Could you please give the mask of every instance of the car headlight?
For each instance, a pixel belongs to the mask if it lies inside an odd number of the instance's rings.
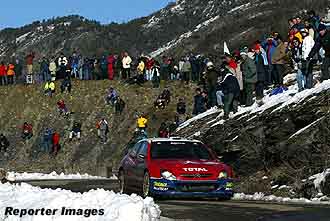
[[[162,171],[164,172],[161,172],[162,177],[168,180],[176,180],[176,178],[171,172],[167,171]]]
[[[222,171],[221,173],[220,171],[218,178],[220,179],[224,179],[228,177],[228,174],[226,172]]]

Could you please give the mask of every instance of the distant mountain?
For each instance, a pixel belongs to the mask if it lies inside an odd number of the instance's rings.
[[[287,29],[287,19],[291,16],[312,9],[323,13],[329,4],[329,0],[314,1],[310,0],[291,0],[290,2],[283,0],[222,0],[178,0],[174,3],[171,3],[166,7],[146,17],[136,19],[124,24],[116,24],[102,25],[96,21],[89,20],[77,15],[63,17],[40,21],[16,29],[10,28],[0,31],[0,57],[10,58],[11,56],[20,55],[32,50],[36,52],[38,56],[44,55],[49,56],[61,52],[70,53],[76,49],[87,55],[98,55],[110,51],[117,53],[124,50],[129,51],[134,56],[144,53],[148,53],[154,56],[168,55],[179,56],[189,52],[203,53],[213,57],[218,57],[222,52],[223,41],[227,41],[232,49],[245,44],[249,44],[271,30],[278,30],[284,35]]]

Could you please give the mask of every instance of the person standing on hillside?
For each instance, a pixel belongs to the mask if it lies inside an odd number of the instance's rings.
[[[115,102],[115,113],[121,115],[124,109],[126,104],[123,99],[119,96],[117,96],[117,98]]]
[[[294,70],[297,71],[297,77],[296,77],[298,85],[299,92],[305,89],[305,82],[306,82],[304,74],[303,76],[302,63],[303,59],[302,52],[302,45],[299,40],[300,39],[294,38],[293,41],[292,50],[291,48],[292,54],[292,61],[294,66]]]
[[[310,35],[310,31],[307,29],[303,29],[301,32],[304,39],[302,45],[302,70],[305,77],[305,88],[309,89],[313,87],[313,67],[314,65],[317,61],[317,57],[313,56],[315,57],[309,61],[307,61],[308,56],[315,44],[315,43],[314,39],[312,35]]]
[[[8,140],[4,134],[0,134],[0,153],[2,150],[6,153],[8,148],[10,144]]]
[[[183,98],[179,98],[179,102],[177,103],[176,114],[175,120],[176,124],[176,126],[180,126],[186,119],[187,118],[186,113],[186,104]]]
[[[43,81],[46,82],[49,80],[50,80],[51,77],[49,75],[49,63],[47,59],[45,58],[47,57],[43,57],[43,58],[40,64],[40,71],[42,78]]]
[[[130,56],[129,56],[127,52],[126,53],[125,51],[124,56],[122,60],[123,69],[122,78],[126,80],[126,79],[130,79],[130,72],[132,60]]]
[[[107,58],[107,63],[108,79],[110,80],[114,80],[114,70],[115,58],[113,54],[109,54],[109,56]]]
[[[323,48],[325,52],[325,56],[323,59],[321,69],[322,76],[321,77],[321,82],[325,81],[323,80],[328,80],[330,77],[329,66],[330,68],[330,32],[329,32],[324,24],[320,24],[318,28],[319,37],[317,39],[314,46],[313,47],[307,58],[307,61],[311,61],[315,54],[319,53],[320,49]]]
[[[212,62],[208,62],[207,64],[206,73],[206,81],[208,93],[208,100],[209,104],[208,105],[209,107],[213,107],[217,105],[216,94],[216,89],[218,77],[219,75],[215,68],[213,63]]]
[[[147,57],[146,60],[146,79],[147,81],[151,81],[152,79],[152,69],[154,65],[154,60],[153,58]]]
[[[21,82],[22,72],[23,67],[22,66],[21,62],[19,58],[16,58],[15,61],[14,65],[15,65],[14,71],[15,73],[16,79],[16,83],[19,82]]]
[[[198,115],[206,111],[206,99],[202,94],[202,90],[199,88],[197,88],[196,91],[196,95],[194,97],[194,102],[193,113],[191,114],[195,115]]]
[[[33,61],[35,57],[35,53],[33,52],[29,53],[26,57],[27,73],[29,75],[33,75]]]
[[[267,82],[265,83],[269,86],[272,85],[276,78],[274,75],[274,67],[272,62],[272,58],[278,44],[277,41],[276,42],[271,34],[263,43],[262,41],[262,45],[265,50],[267,55],[268,67],[268,79],[266,79]]]
[[[67,68],[68,62],[67,58],[65,57],[63,53],[62,52],[58,60],[58,68],[59,66],[58,78],[64,79],[63,78],[65,77]]]
[[[189,60],[189,58],[188,56],[185,60],[185,61],[182,67],[183,76],[183,80],[184,80],[186,84],[189,84],[189,82],[191,79],[191,75],[192,69],[191,64]]]
[[[7,67],[3,61],[0,63],[0,85],[6,85],[7,83]]]
[[[256,98],[257,102],[259,105],[262,104],[262,100],[264,96],[264,87],[266,72],[265,66],[266,66],[264,62],[265,62],[263,55],[262,57],[261,47],[258,43],[254,48],[255,54],[255,60],[257,76],[256,89]]]
[[[153,88],[159,88],[160,86],[160,66],[158,61],[155,61],[155,62],[151,70],[151,74],[152,80]]]
[[[55,131],[52,136],[52,142],[53,146],[52,147],[52,151],[55,157],[57,155],[59,150],[60,150],[60,135],[59,133]]]
[[[42,147],[42,151],[48,153],[52,152],[51,151],[52,145],[52,137],[53,133],[51,129],[47,128],[46,128],[43,135]]]
[[[97,123],[97,130],[98,136],[101,140],[101,142],[106,143],[107,141],[107,135],[109,131],[109,126],[107,121],[103,118]]]
[[[281,36],[277,36],[277,41],[278,45],[276,48],[272,57],[273,71],[274,71],[275,83],[278,86],[282,86],[283,84],[283,78],[285,71],[285,65],[286,61],[285,58],[287,57],[287,53],[286,52],[287,48],[285,44],[282,40]]]
[[[7,83],[10,84],[14,84],[15,72],[15,67],[13,63],[9,63],[7,69]]]
[[[57,66],[55,60],[54,56],[53,58],[52,56],[51,61],[49,65],[49,69],[51,77],[51,80],[54,81],[56,80],[56,76]]]
[[[228,119],[229,118],[229,114],[232,109],[235,114],[238,110],[238,101],[240,94],[240,86],[238,81],[236,77],[230,72],[228,72],[224,78],[220,85],[222,91],[224,95],[224,119]]]
[[[251,106],[253,103],[253,94],[255,87],[256,82],[257,84],[257,76],[256,65],[254,61],[251,57],[248,56],[248,53],[244,52],[241,52],[242,61],[241,65],[241,69],[244,77],[244,90],[246,101],[246,106]]]

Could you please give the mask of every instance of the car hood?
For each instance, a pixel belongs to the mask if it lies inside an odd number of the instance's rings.
[[[184,159],[176,160],[170,160],[166,159],[168,160],[154,160],[153,163],[158,166],[161,170],[167,170],[172,173],[176,176],[179,176],[183,174],[211,174],[218,175],[220,171],[225,171],[227,170],[226,165],[216,160],[182,160]]]

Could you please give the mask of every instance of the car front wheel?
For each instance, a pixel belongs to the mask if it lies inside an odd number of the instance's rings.
[[[142,189],[143,197],[151,196],[150,195],[150,176],[148,172],[145,172],[143,180],[143,184]]]

